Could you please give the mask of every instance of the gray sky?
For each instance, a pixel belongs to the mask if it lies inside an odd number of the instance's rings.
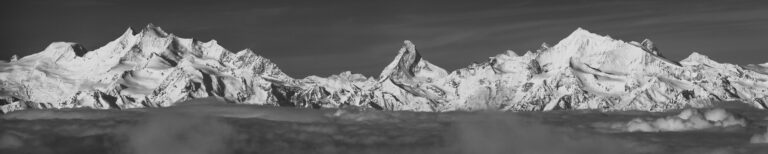
[[[721,1],[699,0],[651,0],[637,1],[608,0],[596,1],[569,0],[543,1],[539,0],[486,2],[470,1],[455,2],[435,1],[308,1],[304,2],[232,0],[173,0],[169,1],[139,0],[2,0],[1,11],[0,59],[8,60],[12,54],[26,55],[38,52],[54,41],[78,42],[90,49],[95,49],[118,37],[128,26],[138,30],[151,22],[179,36],[206,41],[216,39],[223,46],[232,51],[250,48],[275,62],[285,72],[294,77],[302,77],[313,74],[325,76],[347,70],[368,75],[377,75],[396,54],[403,40],[412,40],[425,58],[437,65],[451,70],[466,66],[474,62],[481,62],[508,49],[520,52],[537,49],[542,42],[553,44],[565,37],[578,27],[627,41],[648,38],[654,41],[664,55],[674,60],[680,60],[694,51],[708,55],[717,61],[740,64],[763,63],[768,61],[768,0],[741,0]]]

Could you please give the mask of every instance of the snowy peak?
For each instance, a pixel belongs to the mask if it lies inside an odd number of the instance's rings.
[[[406,50],[407,51],[413,53],[417,52],[416,51],[415,45],[409,40],[405,40],[404,43],[404,47]]]
[[[409,40],[404,40],[403,45],[396,56],[395,56],[394,60],[387,65],[380,75],[380,79],[385,80],[383,79],[387,79],[394,73],[399,73],[395,71],[398,71],[402,67],[406,67],[402,65],[413,63],[421,59],[416,59],[415,57],[419,57],[420,58],[420,56],[416,56],[419,54],[415,51],[415,45]],[[412,71],[411,73],[409,69],[405,71],[412,75]]]
[[[250,50],[244,50],[237,53],[230,52],[217,44],[216,41],[202,42],[191,39],[177,37],[164,31],[160,28],[151,24],[135,35],[130,28],[115,40],[96,50],[88,51],[76,43],[62,42],[54,42],[42,52],[24,57],[7,68],[0,69],[0,82],[6,87],[0,90],[0,98],[13,98],[19,101],[0,103],[0,105],[8,106],[3,111],[31,108],[66,108],[77,107],[100,108],[126,108],[167,106],[182,100],[209,97],[221,97],[225,100],[239,102],[265,103],[269,98],[268,94],[253,95],[259,91],[266,94],[269,88],[266,78],[277,81],[287,81],[292,79],[279,70],[277,66],[266,59],[255,54]]]
[[[629,43],[606,36],[601,36],[580,28],[552,47],[544,46],[535,54],[527,53],[523,57],[509,51],[491,58],[490,62],[473,65],[455,71],[447,76],[433,76],[420,79],[407,76],[409,69],[397,69],[412,66],[408,61],[403,61],[414,49],[410,49],[412,42],[406,42],[398,57],[390,66],[399,63],[401,67],[387,67],[384,72],[405,72],[406,75],[391,75],[392,83],[414,96],[425,98],[427,104],[433,103],[432,110],[483,109],[499,105],[504,106],[502,102],[511,101],[513,106],[499,107],[503,109],[523,110],[586,109],[646,110],[657,111],[681,108],[687,106],[707,106],[711,100],[741,100],[746,101],[759,108],[765,108],[766,91],[757,89],[764,89],[768,86],[754,86],[766,84],[764,76],[756,72],[750,72],[730,64],[721,64],[697,53],[692,54],[692,58],[683,61],[703,62],[709,66],[718,66],[715,68],[687,67],[663,57],[653,42],[647,39],[639,43],[633,42]],[[744,74],[749,74],[749,79],[743,78]]]
[[[697,52],[694,52],[689,55],[689,56],[679,62],[681,62],[681,64],[688,65],[707,64],[709,64],[718,63],[716,62],[705,55],[703,55]]]
[[[629,43],[606,36],[597,35],[586,30],[579,28],[570,35],[552,47],[542,49],[539,55],[536,59],[540,64],[545,72],[561,70],[565,69],[571,66],[575,63],[588,65],[587,67],[597,68],[602,66],[614,68],[603,68],[606,69],[622,69],[619,67],[629,70],[641,71],[646,65],[656,65],[658,61],[664,65],[678,65],[673,61],[662,57],[658,50],[650,40],[646,39],[641,43],[631,42]],[[626,74],[626,72],[621,73]]]
[[[545,70],[554,70],[568,67],[571,59],[573,58],[588,57],[593,57],[600,58],[597,60],[603,60],[600,56],[605,55],[604,53],[623,46],[625,43],[621,41],[613,40],[612,38],[598,35],[590,32],[581,28],[579,28],[552,47],[542,52],[536,59],[545,67]]]
[[[574,45],[579,46],[584,45],[597,44],[610,43],[615,41],[617,41],[608,36],[603,36],[590,32],[589,31],[582,28],[578,28],[575,30],[569,35],[557,43],[555,46],[569,46]]]
[[[403,46],[396,57],[384,70],[380,76],[381,79],[385,79],[389,78],[397,80],[405,79],[406,80],[411,80],[411,78],[433,78],[442,77],[448,74],[444,69],[432,64],[426,60],[422,58],[419,52],[418,53],[415,46],[410,40],[405,40]]]
[[[142,36],[147,37],[166,37],[170,34],[167,33],[159,27],[154,25],[155,24],[149,23],[141,32]]]
[[[609,38],[610,40],[610,37],[598,35],[580,27],[578,27],[578,28],[565,38],[560,41],[561,42],[565,42],[579,40],[588,40],[604,38]]]

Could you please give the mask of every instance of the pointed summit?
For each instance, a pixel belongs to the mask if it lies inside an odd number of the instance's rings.
[[[404,43],[404,47],[403,45],[404,49],[406,49],[408,51],[414,52],[416,51],[415,46],[410,40],[405,40]]]
[[[383,81],[391,77],[399,79],[409,79],[415,76],[444,76],[448,73],[445,70],[430,63],[426,60],[422,59],[422,57],[417,51],[414,44],[410,40],[405,40],[403,47],[399,51],[399,53],[389,65],[387,65],[380,75],[380,81]]]
[[[132,42],[134,39],[135,41],[135,35],[136,37],[137,33],[135,33],[134,29],[130,27],[128,27],[123,34],[111,42],[116,42],[121,46],[123,47],[128,46],[133,43]]]
[[[603,60],[601,55],[605,55],[609,52],[628,44],[620,40],[616,40],[610,37],[598,35],[581,28],[578,28],[568,36],[560,41],[558,43],[542,52],[538,55],[536,60],[542,64],[548,65],[543,69],[548,70],[555,70],[569,67],[571,58],[573,57],[582,58],[590,58],[590,60],[595,62]],[[625,58],[633,59],[626,54]]]
[[[399,61],[402,61],[404,55],[409,53],[409,49],[411,51],[415,51],[415,45],[409,40],[404,40],[403,43],[404,43],[402,47],[398,52],[398,54],[390,64],[388,64],[380,74],[379,77],[380,82],[384,82],[383,81],[388,79],[398,68],[399,70],[398,66],[401,62]]]
[[[10,60],[10,62],[13,62],[18,61],[18,57],[15,53],[14,56],[13,54]]]
[[[591,32],[587,30],[580,27],[579,27],[570,34],[570,35],[563,39],[564,40],[579,40],[597,38],[611,38],[607,36],[602,36]]]
[[[561,47],[576,47],[576,48],[584,46],[614,46],[611,44],[625,44],[625,42],[611,38],[610,36],[604,36],[592,33],[582,28],[577,28],[576,30],[553,46],[550,48]]]
[[[709,59],[708,56],[700,54],[701,53],[695,52],[693,52],[687,57],[682,61],[690,60],[694,60]]]
[[[708,57],[709,56],[703,55],[697,52],[694,52],[684,59],[680,61],[680,63],[688,65],[694,65],[702,63],[705,64],[715,62]]]
[[[134,35],[134,31],[133,28],[129,27],[127,28],[126,29],[122,36],[129,35]]]
[[[593,34],[587,30],[582,28],[583,27],[577,27],[577,29],[572,32],[572,35],[578,33],[580,33]]]
[[[137,42],[142,53],[142,55],[147,56],[152,53],[161,53],[165,51],[169,48],[173,48],[177,49],[184,45],[174,36],[169,34],[164,31],[159,27],[153,24],[149,24],[143,29],[135,36],[138,37],[139,42]],[[176,51],[188,51],[186,50],[173,50]]]
[[[160,37],[165,37],[169,35],[168,33],[167,33],[159,27],[154,25],[155,24],[150,23],[143,29],[141,33],[145,34],[145,35],[147,34]]]

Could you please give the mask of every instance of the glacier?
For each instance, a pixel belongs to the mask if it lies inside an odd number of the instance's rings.
[[[0,109],[2,113],[28,109],[52,109],[75,108],[110,109],[152,108],[173,106],[177,103],[196,99],[213,98],[236,104],[252,104],[307,108],[354,108],[380,110],[435,112],[489,110],[514,111],[541,111],[591,109],[611,111],[617,110],[665,111],[690,107],[700,108],[712,106],[713,102],[726,101],[739,101],[760,109],[768,108],[766,101],[768,93],[768,63],[742,66],[718,62],[695,52],[682,61],[666,59],[652,41],[627,42],[596,34],[579,28],[553,46],[544,44],[540,49],[522,54],[508,51],[489,58],[486,62],[473,64],[450,72],[431,63],[421,56],[413,42],[406,40],[392,62],[386,66],[378,77],[371,77],[345,72],[327,77],[311,76],[303,78],[293,78],[282,72],[275,63],[249,49],[234,52],[226,49],[213,40],[205,42],[168,33],[154,25],[150,24],[137,33],[129,29],[115,40],[97,49],[89,51],[79,44],[68,42],[54,42],[41,52],[19,58],[15,55],[8,61],[0,61]]]

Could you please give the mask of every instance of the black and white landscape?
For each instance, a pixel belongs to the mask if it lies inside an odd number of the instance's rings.
[[[101,47],[90,49],[75,42],[53,42],[41,51],[0,61],[0,153],[137,153],[142,154],[193,153],[764,153],[768,150],[768,63],[738,64],[719,62],[701,53],[693,52],[680,60],[667,57],[666,51],[656,45],[676,42],[654,42],[649,39],[628,41],[576,27],[552,45],[544,43],[536,49],[524,52],[510,50],[487,56],[486,60],[453,70],[445,69],[430,61],[430,55],[423,54],[418,41],[403,40],[391,48],[388,64],[383,66],[377,75],[366,75],[348,71],[328,76],[313,75],[302,77],[289,75],[261,51],[248,49],[231,50],[215,40],[199,40],[189,36],[180,36],[149,23],[145,27],[129,28]],[[355,66],[357,61],[338,58],[340,64]]]

